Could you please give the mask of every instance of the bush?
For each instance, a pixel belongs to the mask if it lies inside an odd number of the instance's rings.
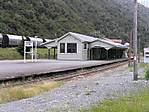
[[[148,81],[149,79],[149,68],[146,68],[145,77]]]

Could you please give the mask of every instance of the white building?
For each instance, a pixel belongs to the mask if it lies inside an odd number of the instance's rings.
[[[57,59],[60,60],[91,60],[108,59],[114,59],[121,58],[124,56],[124,52],[127,48],[127,47],[121,44],[117,43],[115,43],[109,39],[105,38],[97,38],[80,34],[71,32],[69,32],[63,36],[50,42],[47,42],[42,45],[46,46],[48,49],[53,48],[57,48]]]
[[[149,63],[149,48],[144,48],[144,63]]]

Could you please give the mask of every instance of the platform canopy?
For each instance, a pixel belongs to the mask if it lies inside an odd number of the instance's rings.
[[[90,48],[106,48],[104,49],[108,50],[114,47],[114,46],[103,43],[99,41],[97,41],[93,43],[92,42]]]
[[[127,49],[127,46],[123,45],[119,43],[116,43],[110,40],[111,39],[103,38],[99,38],[99,39],[91,43],[90,49],[91,48],[105,48],[107,50],[114,48],[121,49]]]
[[[42,44],[40,45],[43,46],[44,46],[48,48],[49,49],[55,47],[57,47],[57,40],[55,39],[50,41],[49,41]]]

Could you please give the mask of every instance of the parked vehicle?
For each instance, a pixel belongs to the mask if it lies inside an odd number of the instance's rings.
[[[3,34],[0,33],[0,47],[6,48],[7,47],[16,47],[20,45],[22,41],[22,40],[29,41],[33,41],[35,45],[36,40],[37,42],[37,46],[40,47],[41,47],[41,45],[42,43],[52,41],[50,39],[46,39],[31,37],[19,36],[17,35]]]

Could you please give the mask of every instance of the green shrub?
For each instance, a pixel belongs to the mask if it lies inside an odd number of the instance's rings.
[[[148,81],[149,79],[149,66],[147,69],[146,67],[145,77]]]
[[[142,63],[139,64],[139,67],[144,68],[145,68],[149,65],[147,64],[146,64],[142,62]]]

